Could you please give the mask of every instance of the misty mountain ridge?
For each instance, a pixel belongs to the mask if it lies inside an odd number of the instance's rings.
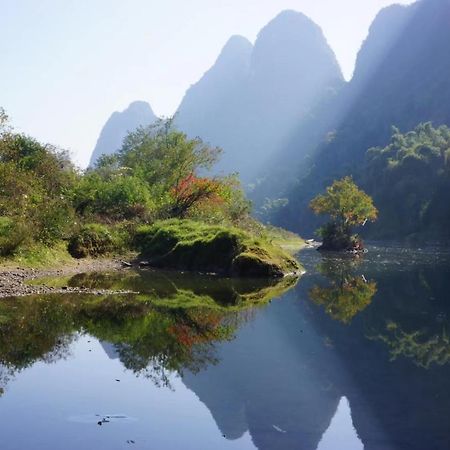
[[[422,0],[407,6],[393,5],[381,10],[374,20],[358,54],[353,77],[348,83],[344,81],[339,65],[320,28],[305,15],[292,11],[283,11],[262,29],[253,45],[243,36],[231,36],[213,66],[186,93],[177,111],[174,124],[190,137],[200,137],[210,145],[222,147],[224,152],[215,171],[216,175],[239,172],[262,218],[296,231],[312,233],[320,221],[308,210],[309,201],[334,180],[345,175],[352,175],[363,188],[366,153],[369,148],[388,145],[394,125],[404,132],[414,129],[419,123],[432,121],[434,125],[450,124],[450,55],[447,44],[450,40],[450,0]],[[97,146],[117,150],[126,129],[135,128],[121,125],[121,131],[108,145],[108,139],[117,131],[119,120],[113,114],[102,132]],[[281,198],[288,201],[288,206],[263,209],[267,199],[271,202]]]
[[[330,105],[332,118],[323,132],[320,142],[303,142],[302,149],[297,147],[297,176],[290,180],[291,187],[273,194],[289,198],[289,205],[271,218],[279,224],[298,230],[312,232],[319,224],[308,208],[309,201],[334,180],[344,175],[352,175],[364,187],[364,171],[367,149],[376,146],[384,146],[389,143],[393,125],[405,132],[410,131],[420,123],[432,121],[435,126],[445,124],[450,125],[450,56],[447,45],[450,40],[450,0],[423,0],[408,6],[393,6],[383,9],[375,19],[358,55],[353,78]],[[277,161],[282,165],[289,149],[280,150]],[[269,191],[271,180],[266,178],[265,192]],[[306,164],[302,158],[305,153],[309,156]]]
[[[320,98],[341,87],[344,82],[339,65],[320,28],[303,14],[292,11],[284,11],[261,30],[253,47],[244,37],[233,37],[226,45],[221,55],[211,69],[193,86],[188,90],[177,112],[176,125],[191,137],[199,136],[209,143],[223,148],[224,153],[217,169],[221,173],[239,172],[244,180],[249,181],[257,174],[259,165],[282,145],[296,126]],[[228,64],[223,64],[225,54]]]
[[[140,126],[147,126],[155,122],[157,118],[149,104],[143,101],[134,101],[124,111],[118,112],[114,112],[107,121],[102,129],[91,157],[89,166],[93,167],[100,156],[113,154],[121,148],[123,140],[130,131],[133,131]]]

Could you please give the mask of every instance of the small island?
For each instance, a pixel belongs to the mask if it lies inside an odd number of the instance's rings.
[[[318,195],[311,201],[310,206],[315,213],[329,215],[332,219],[317,231],[323,241],[318,250],[329,251],[344,251],[356,253],[364,251],[363,242],[357,234],[353,234],[352,227],[364,225],[369,221],[377,220],[378,210],[373,204],[372,198],[363,191],[353,182],[352,178],[348,176],[336,181],[326,189],[326,193]]]

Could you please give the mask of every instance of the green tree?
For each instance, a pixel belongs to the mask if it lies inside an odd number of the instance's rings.
[[[183,133],[173,128],[173,120],[168,118],[148,127],[141,127],[130,133],[125,139],[122,147],[117,154],[100,158],[96,168],[96,174],[109,183],[118,177],[134,177],[133,189],[137,187],[137,179],[143,184],[141,191],[146,189],[149,195],[138,197],[135,190],[133,196],[140,204],[145,203],[150,207],[150,197],[155,209],[152,216],[157,218],[184,216],[190,208],[210,197],[216,192],[215,185],[215,180],[199,177],[200,173],[205,172],[212,167],[217,160],[221,152],[220,148],[213,148],[204,143],[198,138],[190,139]],[[143,197],[147,198],[145,202]]]
[[[364,225],[367,221],[373,221],[377,219],[378,212],[371,199],[364,191],[360,190],[350,177],[344,177],[343,179],[335,181],[331,186],[327,188],[325,194],[321,194],[314,198],[310,203],[311,209],[317,214],[323,214],[331,216],[331,221],[319,230],[319,232],[323,240],[322,250],[340,250],[359,249],[361,245],[359,238],[355,235],[352,235],[352,227],[360,225]]]

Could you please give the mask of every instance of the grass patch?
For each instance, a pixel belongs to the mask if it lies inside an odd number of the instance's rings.
[[[292,254],[298,253],[306,244],[305,240],[295,233],[281,228],[269,225],[265,225],[264,227],[267,238],[272,244],[280,247],[286,251]]]
[[[7,258],[0,258],[0,266],[6,268],[14,267],[31,268],[43,268],[52,267],[73,262],[73,259],[67,251],[67,246],[65,242],[60,242],[51,247],[43,245],[34,245],[34,246],[18,250],[16,254]]]
[[[287,252],[264,237],[255,238],[248,233],[237,228],[209,225],[202,223],[186,220],[169,220],[156,223],[152,225],[139,227],[135,236],[135,245],[144,257],[148,258],[151,265],[155,267],[182,270],[218,273],[225,276],[252,277],[281,277],[288,273],[298,272],[300,267],[296,260]]]

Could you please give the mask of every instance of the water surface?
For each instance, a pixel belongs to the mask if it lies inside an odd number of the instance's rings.
[[[139,271],[122,274],[86,274],[69,279],[45,280],[51,284],[137,290],[141,294],[111,297],[68,294],[6,299],[0,305],[0,406],[2,449],[234,449],[450,449],[450,357],[449,320],[450,259],[448,253],[434,249],[410,250],[374,247],[363,258],[323,257],[312,249],[299,254],[307,272],[296,284],[286,279],[280,286],[255,281],[239,282],[213,278]]]

